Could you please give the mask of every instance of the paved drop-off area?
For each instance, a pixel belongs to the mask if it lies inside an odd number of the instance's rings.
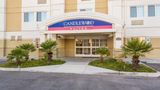
[[[69,59],[71,60],[66,60],[66,63],[61,65],[53,65],[49,66],[35,67],[23,69],[20,70],[27,71],[33,71],[46,72],[61,73],[69,73],[84,74],[90,74],[105,73],[113,73],[117,72],[112,70],[106,69],[95,67],[88,65],[88,64],[90,60],[81,59],[77,60],[73,60]]]
[[[0,71],[0,90],[160,90],[160,78],[154,78],[136,77],[121,76],[115,75],[89,75],[71,74],[63,74],[45,73],[40,73],[22,72],[4,72]]]

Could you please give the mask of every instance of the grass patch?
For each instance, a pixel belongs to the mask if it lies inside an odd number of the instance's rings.
[[[66,63],[64,62],[66,61],[58,60],[53,60],[48,64],[46,60],[33,60],[29,61],[25,61],[21,63],[20,67],[22,68],[33,67],[41,66],[54,65],[58,65]],[[18,67],[15,62],[12,62],[8,63],[0,64],[0,67],[13,68],[17,68]]]
[[[100,60],[96,60],[89,63],[89,65],[99,67],[113,70],[120,71],[131,72],[135,72],[132,68],[132,64],[130,64],[123,62],[117,62],[117,60],[115,59],[106,59],[103,64],[102,62],[101,64]],[[141,64],[139,68],[136,72],[157,72],[154,70],[153,69]]]

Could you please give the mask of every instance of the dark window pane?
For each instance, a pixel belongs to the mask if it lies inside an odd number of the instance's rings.
[[[131,7],[130,10],[130,16],[133,17],[137,17],[137,8],[135,7]]]
[[[149,5],[148,8],[148,16],[155,16],[155,6],[153,5]]]

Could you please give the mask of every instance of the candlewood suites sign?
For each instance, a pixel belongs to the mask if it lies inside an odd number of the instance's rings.
[[[70,20],[66,20],[52,24],[48,26],[48,30],[50,31],[59,30],[91,30],[106,29],[112,29],[112,23],[106,22],[101,20],[91,19],[74,19]]]

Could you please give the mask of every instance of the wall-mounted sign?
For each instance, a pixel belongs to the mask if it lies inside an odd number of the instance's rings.
[[[48,30],[50,31],[59,30],[91,30],[106,29],[112,29],[112,23],[106,22],[101,20],[91,19],[74,19],[70,20],[66,20],[52,24],[48,26]]]
[[[144,25],[144,21],[142,20],[132,20],[131,23],[133,25]]]

